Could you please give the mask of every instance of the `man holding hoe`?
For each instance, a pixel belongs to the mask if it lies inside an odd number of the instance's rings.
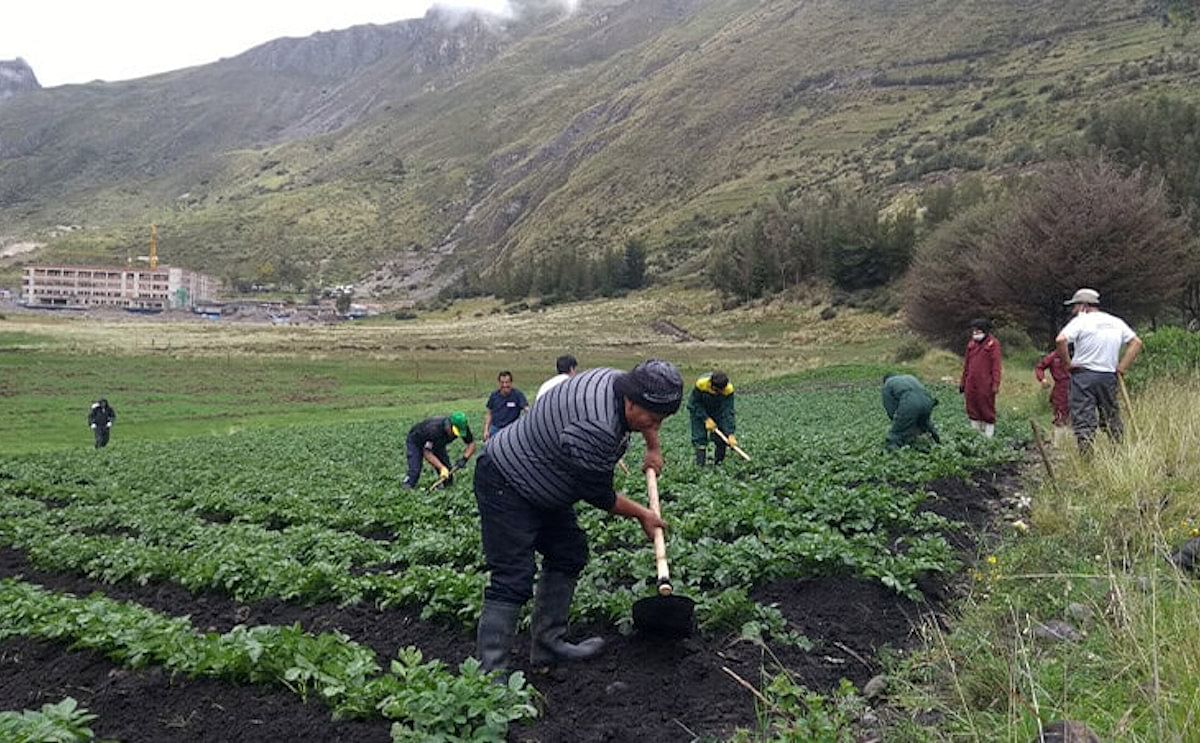
[[[476,447],[466,413],[454,412],[450,416],[430,418],[413,426],[406,437],[407,462],[408,470],[404,482],[405,488],[414,489],[419,481],[423,462],[427,462],[439,475],[440,481],[449,484],[453,481],[447,447],[449,443],[460,437],[467,446],[462,458],[454,465],[454,469],[462,469],[475,452]]]
[[[554,387],[524,416],[491,438],[476,467],[474,485],[481,523],[483,548],[490,575],[478,627],[477,654],[485,671],[506,669],[521,608],[531,597],[535,598],[531,629],[531,662],[534,668],[587,659],[599,654],[605,642],[597,637],[570,644],[565,638],[577,578],[588,560],[587,537],[577,524],[574,504],[581,500],[609,513],[637,520],[649,539],[665,524],[655,512],[613,491],[613,470],[627,449],[630,432],[641,432],[647,446],[644,468],[660,472],[663,465],[658,430],[663,420],[677,411],[682,401],[682,378],[672,363],[650,359],[627,373],[607,368],[589,370]],[[535,553],[544,556],[535,594]]]
[[[695,462],[698,467],[705,465],[708,441],[711,437],[714,444],[714,464],[721,465],[725,457],[727,446],[737,447],[737,440],[735,436],[736,422],[734,388],[723,371],[715,371],[710,374],[700,377],[696,382],[689,398],[688,407],[691,426],[692,443],[695,453]],[[715,433],[719,430],[725,436],[724,440]]]
[[[1097,428],[1103,427],[1114,441],[1119,441],[1124,433],[1117,396],[1121,379],[1140,353],[1143,342],[1123,320],[1098,309],[1100,295],[1095,289],[1081,288],[1065,304],[1073,308],[1074,316],[1056,338],[1057,352],[1070,371],[1069,405],[1071,422],[1080,450],[1090,452]],[[1074,344],[1074,356],[1069,349],[1069,344]],[[1126,347],[1124,355],[1120,354],[1122,345]]]

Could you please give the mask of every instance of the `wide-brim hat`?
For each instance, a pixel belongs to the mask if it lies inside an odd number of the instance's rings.
[[[1064,305],[1086,304],[1095,305],[1099,304],[1100,298],[1099,292],[1093,289],[1087,288],[1082,288],[1077,290],[1071,299],[1064,302]]]

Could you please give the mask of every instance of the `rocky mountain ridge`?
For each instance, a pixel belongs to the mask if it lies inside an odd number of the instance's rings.
[[[19,57],[13,60],[0,60],[0,101],[16,96],[20,94],[41,89],[33,70],[24,59]]]

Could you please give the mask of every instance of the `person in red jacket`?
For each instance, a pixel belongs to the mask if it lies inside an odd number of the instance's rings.
[[[1053,389],[1051,393],[1051,402],[1054,413],[1055,440],[1060,439],[1059,430],[1070,426],[1069,398],[1070,382],[1070,371],[1056,351],[1052,351],[1039,361],[1035,368],[1035,378],[1045,388],[1053,379]],[[1050,379],[1045,378],[1048,370]]]
[[[970,323],[971,338],[965,351],[963,372],[959,388],[960,393],[964,394],[966,411],[972,427],[989,438],[994,436],[996,417],[995,401],[1001,382],[1001,348],[997,339],[991,335],[991,323],[984,319],[977,319]]]

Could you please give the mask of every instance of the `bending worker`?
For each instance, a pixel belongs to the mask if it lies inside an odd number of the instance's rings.
[[[577,524],[574,505],[579,499],[609,513],[638,520],[648,538],[665,525],[653,511],[613,491],[613,469],[626,450],[630,432],[641,432],[647,447],[644,469],[661,470],[663,461],[657,432],[663,420],[677,411],[682,399],[682,380],[677,369],[668,362],[650,359],[627,373],[605,368],[589,370],[551,389],[527,414],[492,438],[476,466],[474,485],[480,515],[483,548],[490,577],[479,622],[477,653],[484,671],[506,669],[522,605],[534,594],[535,551],[543,556],[531,624],[531,662],[535,668],[591,658],[600,652],[605,641],[594,637],[575,644],[566,641],[569,611],[578,577],[588,559],[587,537]]]
[[[932,409],[937,405],[937,401],[931,397],[918,379],[911,375],[889,375],[885,376],[882,392],[882,404],[892,424],[886,439],[887,449],[892,450],[911,444],[922,434],[928,433],[934,442],[940,444],[941,440],[931,419]]]
[[[407,435],[406,442],[408,472],[404,480],[404,486],[409,489],[415,488],[420,478],[423,461],[428,462],[441,479],[451,481],[450,460],[447,449],[449,443],[460,437],[467,446],[463,456],[456,464],[456,468],[462,468],[475,453],[476,447],[466,414],[461,412],[454,412],[450,416],[429,418],[413,426]]]
[[[732,446],[738,445],[735,435],[736,423],[734,389],[726,374],[720,371],[715,371],[709,375],[703,376],[698,379],[689,397],[688,406],[696,466],[704,466],[706,459],[707,443],[711,437],[714,444],[714,462],[719,465],[724,461],[727,446],[714,432],[718,428],[724,433]]]

